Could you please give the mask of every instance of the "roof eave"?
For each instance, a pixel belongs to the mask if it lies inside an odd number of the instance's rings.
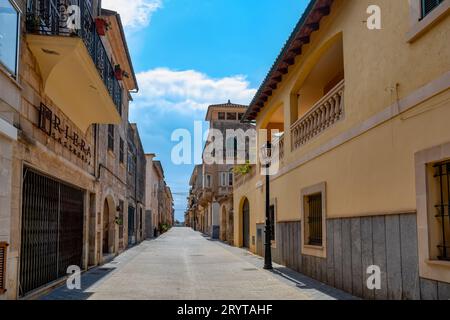
[[[242,122],[250,122],[255,120],[259,112],[265,105],[268,99],[277,88],[278,84],[282,82],[283,76],[288,73],[289,67],[295,63],[295,58],[301,54],[303,45],[308,44],[310,40],[310,35],[319,29],[321,19],[330,13],[330,8],[334,0],[311,0],[289,38],[261,85],[251,102],[249,107],[245,113]],[[318,12],[319,16],[317,23],[313,23],[308,19]]]

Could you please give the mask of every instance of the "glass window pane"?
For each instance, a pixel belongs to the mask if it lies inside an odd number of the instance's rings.
[[[16,70],[18,34],[18,13],[9,0],[0,0],[0,62],[14,75],[16,75]]]

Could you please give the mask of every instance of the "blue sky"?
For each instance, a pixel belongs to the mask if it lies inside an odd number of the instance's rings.
[[[193,132],[194,121],[203,121],[209,104],[225,103],[229,98],[232,102],[248,104],[270,68],[308,3],[308,0],[117,0],[103,0],[104,7],[116,10],[120,13],[126,30],[128,44],[141,91],[135,95],[130,111],[130,121],[138,124],[140,134],[146,153],[156,153],[164,168],[167,182],[171,188],[175,199],[176,218],[183,222],[190,176],[194,165],[175,166],[171,160],[171,150],[177,143],[170,140],[174,129],[183,128]],[[208,130],[205,123],[204,130]]]

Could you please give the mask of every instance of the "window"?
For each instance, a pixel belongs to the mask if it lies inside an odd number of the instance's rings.
[[[236,160],[238,155],[238,142],[236,137],[228,137],[226,141],[226,159],[233,162],[234,164],[234,160]]]
[[[244,113],[238,113],[238,120],[241,121],[243,119]]]
[[[211,175],[207,174],[209,175],[206,175],[205,186],[207,188],[211,188],[212,186],[212,179]]]
[[[112,150],[110,151],[114,152],[114,125],[108,125],[108,150]]]
[[[306,240],[309,246],[323,246],[322,221],[322,193],[307,196],[305,200],[305,222]]]
[[[0,3],[0,62],[14,78],[17,74],[18,56],[20,15],[16,7],[8,0],[2,0]]]
[[[219,112],[218,115],[218,119],[221,120],[225,120],[225,112]]]
[[[129,174],[133,175],[135,172],[135,166],[136,166],[135,162],[135,158],[132,152],[129,149],[128,153],[128,157],[127,161],[128,169]]]
[[[231,112],[227,113],[227,120],[237,120],[237,116],[236,113],[229,113]]]
[[[124,140],[120,138],[119,155],[119,159],[120,163],[124,164]]]
[[[431,239],[435,238],[435,244],[438,250],[437,259],[441,260],[450,261],[450,208],[449,210],[450,202],[450,161],[445,162],[441,162],[433,165],[434,188],[430,188],[434,194],[432,198],[435,204],[434,208],[431,212],[430,220],[434,219],[434,221],[430,221],[434,226],[437,234],[431,237]]]
[[[443,2],[445,0],[421,0],[422,2],[422,18],[423,18],[427,15]]]
[[[228,175],[228,186],[233,186],[233,179],[234,175],[233,177],[233,172],[229,172]]]
[[[222,187],[226,187],[227,185],[227,173],[225,172],[221,172],[220,175],[220,186]]]

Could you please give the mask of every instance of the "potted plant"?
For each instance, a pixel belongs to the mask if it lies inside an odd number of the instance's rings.
[[[121,80],[123,79],[124,71],[122,70],[120,65],[115,65],[115,67],[114,71],[115,77],[117,80]]]
[[[39,31],[41,25],[41,21],[39,17],[36,15],[32,13],[28,13],[26,18],[26,22],[27,30],[31,32],[35,32]]]
[[[110,29],[111,25],[111,24],[104,19],[102,18],[97,18],[96,17],[95,22],[97,33],[101,36],[105,36],[107,31]]]

